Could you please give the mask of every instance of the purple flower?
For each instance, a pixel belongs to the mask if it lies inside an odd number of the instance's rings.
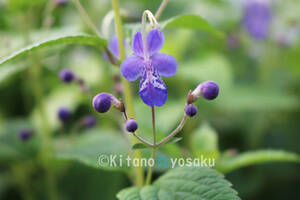
[[[140,31],[135,34],[133,38],[132,47],[135,55],[127,58],[121,65],[121,72],[124,77],[129,81],[134,81],[138,78],[141,77],[139,90],[139,94],[144,103],[151,107],[156,106],[160,106],[164,105],[167,99],[168,94],[166,86],[160,76],[168,77],[176,74],[177,68],[177,63],[175,59],[170,55],[159,52],[164,42],[164,34],[157,29],[153,29],[148,33],[146,40],[146,44],[144,47],[142,39],[142,35]]]
[[[190,116],[191,117],[195,116],[197,113],[197,107],[193,106],[195,105],[190,104],[185,107],[185,111],[186,115]]]
[[[88,128],[91,128],[95,126],[97,122],[97,119],[93,116],[89,115],[91,116],[85,116],[81,121],[81,125]]]
[[[138,129],[138,125],[136,121],[137,120],[132,119],[128,119],[126,122],[125,127],[128,132],[134,132]]]
[[[201,93],[204,98],[208,100],[212,100],[214,99],[218,96],[219,92],[219,87],[217,83],[213,81],[207,81],[203,83],[202,84],[201,89]]]
[[[71,112],[68,108],[62,107],[60,108],[59,109],[57,115],[59,119],[63,122],[65,122],[70,119],[71,115]]]
[[[59,76],[62,81],[66,83],[68,83],[72,82],[75,77],[74,73],[70,70],[68,69],[62,69],[59,74]]]
[[[259,40],[265,39],[267,37],[269,29],[271,22],[272,15],[270,6],[267,0],[248,0],[244,10],[244,17],[243,22],[245,27],[249,33],[254,39]]]
[[[29,129],[23,129],[19,132],[19,136],[20,140],[25,141],[26,141],[32,137],[33,133],[33,131]]]
[[[108,49],[111,54],[112,54],[114,59],[119,60],[120,60],[120,54],[119,49],[118,40],[117,36],[113,36],[110,40],[108,44]],[[103,54],[104,60],[105,58],[108,62],[110,60],[107,54],[107,53],[104,52]],[[125,39],[124,42],[124,46],[125,48],[129,45],[128,44]]]

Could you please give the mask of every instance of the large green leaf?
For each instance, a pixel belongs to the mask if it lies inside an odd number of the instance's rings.
[[[123,158],[128,155],[128,150],[126,147],[125,143],[122,139],[121,132],[119,133],[115,131],[109,130],[97,129],[84,132],[79,136],[75,137],[71,140],[71,138],[62,138],[56,141],[56,152],[55,157],[59,159],[68,160],[74,160],[89,166],[101,169],[121,169],[119,159],[116,159],[116,166],[111,167],[104,164],[105,156],[108,160],[111,155],[123,155]],[[100,157],[104,159],[100,165],[99,161]],[[125,168],[125,164],[121,166]]]
[[[217,163],[217,170],[223,172],[223,173],[227,173],[236,169],[247,166],[256,164],[260,164],[274,162],[295,162],[300,163],[300,156],[294,153],[278,150],[260,150],[258,151],[242,153],[236,156],[228,156],[224,155]]]
[[[176,168],[171,170],[161,177],[151,186],[146,186],[141,188],[137,187],[134,187],[122,190],[117,196],[119,200],[161,200],[159,199],[168,200],[197,200],[201,199],[218,200],[234,200],[241,199],[237,196],[237,192],[230,187],[232,185],[227,181],[226,181],[222,175],[214,170],[209,168],[199,167],[201,168],[191,167],[184,167],[180,168]]]
[[[202,31],[206,33],[212,34],[219,37],[223,37],[224,35],[223,33],[211,26],[209,22],[200,16],[196,15],[180,15],[182,16],[177,16],[170,19],[162,23],[162,28],[167,28],[171,27],[178,28],[190,29],[195,30]]]
[[[106,40],[100,38],[95,36],[83,35],[68,35],[70,36],[65,36],[59,37],[52,39],[46,40],[42,42],[37,43],[24,48],[18,51],[13,53],[7,57],[3,58],[0,62],[0,66],[5,64],[11,61],[15,60],[20,57],[28,54],[41,49],[53,46],[65,44],[83,44],[92,45],[97,47],[104,48],[106,45]]]

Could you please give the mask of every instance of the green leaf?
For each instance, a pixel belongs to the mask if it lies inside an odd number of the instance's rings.
[[[92,167],[100,169],[119,170],[123,167],[124,170],[126,166],[125,161],[124,159],[123,164],[121,167],[119,156],[116,160],[116,166],[109,166],[104,163],[100,164],[99,161],[100,156],[105,157],[109,160],[111,155],[123,155],[123,159],[128,155],[127,151],[128,151],[120,133],[111,130],[97,129],[87,131],[83,132],[78,136],[72,140],[69,138],[62,138],[55,142],[55,147],[56,151],[55,156],[58,159],[67,160],[71,160],[79,162]]]
[[[274,162],[295,162],[300,163],[300,156],[294,153],[284,151],[280,150],[259,150],[257,151],[242,153],[236,156],[223,156],[217,163],[217,170],[224,173],[227,173],[236,169],[247,166],[256,164],[260,164]]]
[[[212,127],[207,124],[203,124],[202,126],[193,132],[190,138],[190,143],[191,149],[194,155],[198,157],[205,156],[214,157],[217,159],[219,155],[218,144],[218,136],[216,132]]]
[[[116,195],[119,200],[145,200],[143,199],[152,200],[161,200],[159,199],[168,200],[196,200],[200,199],[219,200],[236,200],[241,199],[237,196],[237,192],[230,187],[232,185],[224,179],[223,175],[210,168],[198,167],[184,167],[180,168],[176,168],[171,170],[161,177],[151,186],[146,186],[141,188],[137,187],[133,187],[129,188],[123,190]]]
[[[137,143],[133,145],[132,148],[133,149],[142,149],[149,148],[147,146],[142,143]]]
[[[31,45],[11,54],[7,57],[3,58],[0,62],[0,66],[5,64],[11,61],[15,60],[20,57],[28,54],[41,49],[53,46],[65,44],[84,44],[91,45],[102,48],[106,46],[106,40],[100,38],[95,36],[83,35],[71,35],[69,36],[64,36],[55,38]]]
[[[218,30],[211,26],[209,22],[200,16],[196,15],[180,15],[182,16],[177,16],[170,19],[162,23],[161,27],[164,28],[180,28],[196,30],[202,31],[206,33],[212,34],[218,37],[224,37],[224,34]]]

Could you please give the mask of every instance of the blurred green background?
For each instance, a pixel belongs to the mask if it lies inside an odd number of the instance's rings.
[[[232,156],[241,152],[263,149],[278,149],[300,154],[300,111],[300,39],[300,0],[274,0],[272,6],[272,22],[268,37],[264,40],[257,41],[250,36],[243,26],[243,2],[232,0],[170,0],[159,21],[162,22],[174,16],[185,14],[195,14],[203,17],[214,27],[225,34],[224,38],[197,30],[170,28],[164,29],[165,41],[162,52],[173,55],[180,65],[176,76],[164,79],[169,91],[169,96],[166,104],[157,110],[157,126],[159,137],[166,135],[175,127],[181,118],[187,92],[196,87],[201,81],[213,80],[219,83],[220,95],[215,101],[209,102],[201,100],[196,103],[199,114],[187,123],[182,132],[183,140],[162,150],[172,156],[189,155],[208,151],[218,154],[226,152]],[[112,152],[121,153],[126,148],[122,141],[119,112],[111,110],[108,115],[95,115],[91,106],[91,97],[82,93],[79,87],[74,84],[64,84],[59,80],[58,73],[63,68],[72,69],[90,86],[94,95],[100,92],[115,93],[116,81],[112,78],[119,73],[119,69],[103,59],[102,52],[96,48],[84,45],[60,45],[42,50],[5,65],[10,67],[0,67],[0,199],[7,200],[32,199],[48,199],[48,187],[45,178],[47,172],[41,163],[39,153],[45,143],[42,138],[41,120],[38,113],[39,105],[35,97],[36,85],[42,90],[44,104],[46,108],[45,114],[53,140],[54,151],[59,159],[52,159],[47,162],[56,177],[55,185],[61,198],[75,200],[116,199],[115,195],[121,189],[131,185],[127,169],[116,170],[99,168],[96,163],[96,155],[102,152]],[[30,44],[58,36],[79,33],[90,33],[71,0],[59,5],[50,0],[0,0],[0,59]],[[226,177],[233,185],[242,199],[262,200],[297,199],[300,182],[299,164],[280,162],[245,167],[226,173]],[[111,2],[107,0],[81,0],[82,4],[102,34],[108,39],[115,35],[113,23],[108,26],[103,25],[103,19],[111,9]],[[139,23],[142,13],[146,8],[155,13],[160,4],[160,0],[120,0],[124,24]],[[138,95],[138,80],[132,84],[135,97],[135,107],[140,130],[146,138],[151,136],[151,120],[150,109],[144,105]],[[89,130],[85,128],[76,129],[79,120],[84,116],[91,114],[97,116],[97,126]],[[72,110],[72,119],[63,126],[56,117],[57,108],[65,106]],[[35,133],[31,141],[21,142],[17,136],[22,128],[33,128]],[[125,25],[126,36],[129,42],[133,33],[130,25]],[[154,177],[158,177],[163,171],[156,170]],[[40,69],[41,77],[36,76]]]

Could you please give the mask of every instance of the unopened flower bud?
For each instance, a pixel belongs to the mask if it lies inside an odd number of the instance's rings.
[[[185,111],[186,115],[190,116],[191,117],[195,116],[197,113],[197,107],[191,104],[190,104],[185,107]]]
[[[216,98],[218,96],[219,92],[219,87],[217,83],[213,81],[206,81],[206,82],[199,84],[195,90],[189,95],[192,97],[190,97],[193,101],[191,102],[193,102],[198,98],[201,93],[203,97],[208,100],[212,100]]]
[[[95,126],[97,121],[95,117],[93,116],[88,116],[84,117],[81,121],[81,125],[88,128],[91,128]]]
[[[65,122],[70,119],[71,115],[71,112],[68,108],[62,107],[60,108],[59,109],[57,115],[59,119],[63,122]]]
[[[68,4],[68,0],[56,0],[55,3],[60,6],[66,6]]]
[[[64,69],[60,71],[59,76],[62,81],[66,83],[68,83],[72,82],[75,76],[73,72],[71,70],[67,69]]]
[[[93,100],[93,107],[100,113],[104,113],[108,111],[110,109],[111,105],[112,104],[113,104],[115,108],[119,110],[120,112],[124,112],[125,111],[125,107],[123,103],[124,102],[122,102],[112,95],[107,93],[101,93],[97,95],[96,95]]]
[[[138,125],[136,121],[137,120],[132,119],[128,119],[126,122],[125,127],[126,125],[126,131],[130,132],[134,132],[138,129]]]
[[[19,136],[20,140],[25,141],[26,141],[32,137],[33,133],[33,131],[29,129],[23,129],[19,132]]]
[[[100,113],[104,113],[108,111],[110,109],[111,105],[111,99],[112,95],[107,93],[100,93],[94,97],[93,100],[92,104],[93,104],[94,109]]]

